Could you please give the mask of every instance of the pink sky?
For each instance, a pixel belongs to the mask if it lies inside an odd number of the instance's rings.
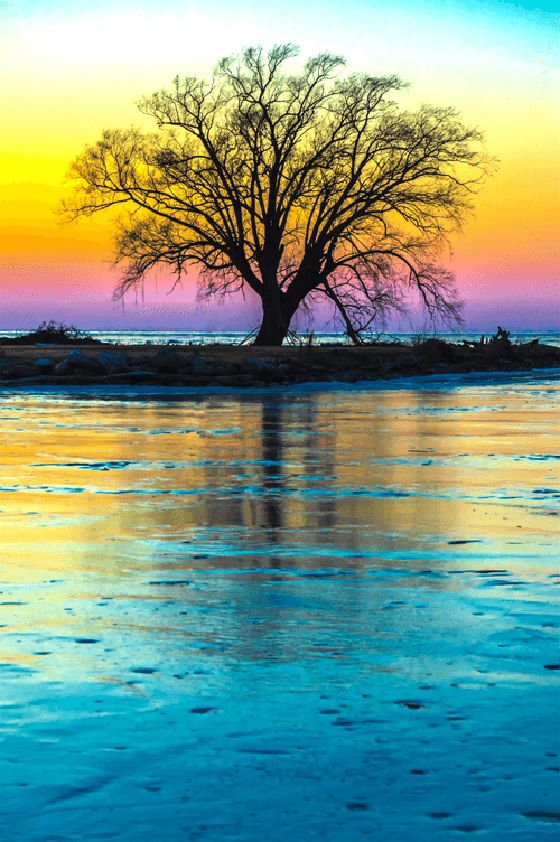
[[[156,1],[138,6],[126,0],[110,4],[81,0],[66,7],[49,0],[42,6],[27,1],[12,7],[0,39],[4,83],[0,114],[2,139],[0,165],[0,329],[29,329],[50,318],[84,328],[148,328],[253,329],[259,322],[258,301],[230,300],[225,307],[195,302],[195,278],[167,297],[165,278],[147,284],[143,306],[131,297],[123,307],[110,299],[117,277],[111,267],[110,226],[100,219],[60,229],[53,218],[52,207],[64,193],[63,179],[70,161],[107,128],[143,125],[133,100],[169,83],[175,74],[197,72],[204,76],[222,55],[238,51],[248,43],[298,42],[303,58],[327,50],[347,56],[349,72],[396,73],[412,84],[403,107],[414,109],[422,102],[456,106],[468,124],[484,129],[488,150],[500,160],[499,169],[475,200],[476,215],[453,241],[453,254],[444,261],[456,274],[467,330],[488,332],[499,324],[508,329],[560,329],[559,234],[560,155],[557,41],[555,15],[522,3],[515,5],[503,0],[451,0],[443,6],[433,0],[412,0],[404,21],[401,6],[392,0],[371,4],[350,0],[344,5],[325,0],[319,20],[312,0],[290,9],[276,0],[247,0],[242,20],[231,16],[225,0],[208,0],[208,9],[195,11],[186,3]],[[413,328],[421,328],[422,317],[413,316]]]

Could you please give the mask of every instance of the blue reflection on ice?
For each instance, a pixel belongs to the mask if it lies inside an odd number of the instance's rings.
[[[257,394],[147,392],[129,400],[116,394],[18,394],[7,397],[1,406],[0,428],[8,447],[0,469],[1,561],[0,574],[0,760],[2,826],[9,839],[152,840],[245,840],[353,842],[366,836],[403,842],[445,840],[466,832],[496,841],[556,840],[560,814],[558,799],[558,526],[560,418],[557,377],[528,375],[390,384],[366,388],[274,390]]]

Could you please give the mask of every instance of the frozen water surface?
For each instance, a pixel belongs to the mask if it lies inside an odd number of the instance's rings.
[[[182,840],[304,842],[352,842],[366,838],[407,842],[469,838],[529,842],[559,839],[559,611],[560,407],[557,376],[542,374],[479,379],[472,377],[351,388],[231,393],[146,392],[4,393],[0,398],[1,461],[0,470],[0,820],[5,839],[29,842]]]

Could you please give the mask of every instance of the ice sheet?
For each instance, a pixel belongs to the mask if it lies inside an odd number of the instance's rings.
[[[448,840],[468,834],[491,840],[557,840],[560,828],[559,780],[558,521],[560,490],[560,408],[557,377],[529,375],[327,389],[271,390],[255,393],[148,391],[126,397],[112,390],[5,394],[0,403],[2,454],[0,469],[0,821],[7,840],[274,840]]]

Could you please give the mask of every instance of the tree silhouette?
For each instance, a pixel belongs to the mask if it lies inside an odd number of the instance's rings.
[[[430,318],[460,322],[460,304],[455,293],[453,276],[437,260],[469,213],[473,196],[492,165],[482,146],[483,136],[478,129],[465,127],[454,109],[423,106],[414,113],[400,110],[388,96],[407,87],[397,76],[379,77],[354,74],[340,79],[344,58],[327,53],[309,59],[299,74],[285,73],[285,63],[299,54],[297,46],[275,45],[266,55],[261,48],[245,48],[239,56],[222,58],[209,81],[176,77],[171,90],[164,89],[138,102],[139,111],[156,119],[158,131],[110,130],[72,162],[68,175],[75,185],[72,198],[58,208],[64,222],[122,204],[116,224],[115,262],[125,266],[114,296],[118,298],[141,283],[152,266],[167,264],[176,274],[176,283],[189,265],[198,268],[201,294],[208,295],[252,290],[262,301],[262,321],[255,344],[280,346],[299,307],[311,308],[322,298],[331,302],[348,335],[356,342],[391,310],[406,312],[406,295],[416,289]]]

